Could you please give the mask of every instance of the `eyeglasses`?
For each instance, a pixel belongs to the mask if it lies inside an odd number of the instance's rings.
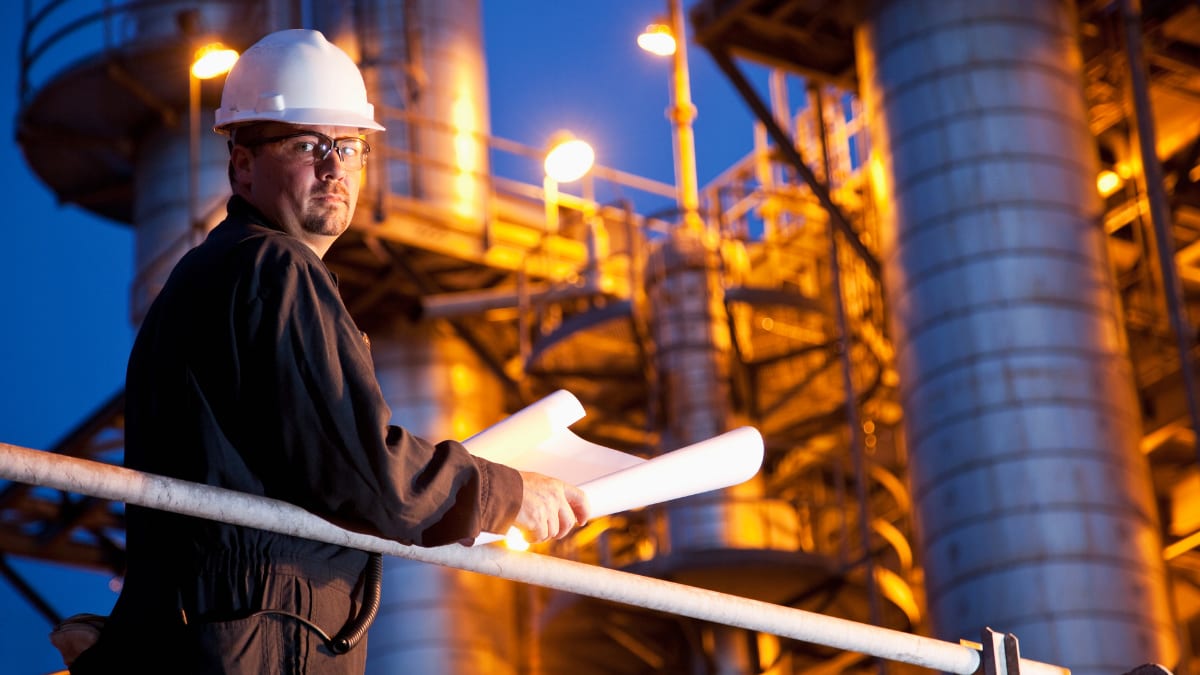
[[[363,139],[355,137],[332,138],[314,131],[306,131],[251,140],[240,144],[250,148],[270,144],[277,144],[277,155],[280,160],[298,165],[313,165],[326,159],[335,151],[346,170],[355,171],[362,169],[371,150],[369,144]]]

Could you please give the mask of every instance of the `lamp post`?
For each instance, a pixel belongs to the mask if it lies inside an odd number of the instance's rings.
[[[576,138],[567,131],[560,131],[553,136],[548,144],[549,148],[543,161],[544,177],[543,182],[547,227],[551,231],[557,231],[559,222],[558,212],[559,198],[558,186],[562,183],[568,183],[587,178],[584,183],[584,200],[591,201],[591,186],[589,174],[594,164],[595,154],[591,145],[584,140]]]
[[[672,125],[675,178],[677,190],[676,201],[681,213],[684,227],[696,234],[703,234],[704,227],[699,211],[699,195],[694,137],[692,123],[696,115],[696,109],[691,100],[689,72],[686,51],[686,37],[682,6],[682,0],[668,0],[668,25],[653,24],[638,38],[638,43],[643,49],[662,56],[669,54],[672,58],[671,105],[666,114]]]
[[[212,42],[201,47],[195,51],[189,71],[189,117],[188,175],[189,179],[187,214],[189,231],[196,237],[202,235],[196,212],[199,191],[198,178],[200,147],[200,116],[201,82],[227,73],[233,66],[239,56],[237,51],[228,48],[218,42]]]

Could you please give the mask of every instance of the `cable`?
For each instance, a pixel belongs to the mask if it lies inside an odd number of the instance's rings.
[[[327,640],[328,647],[336,654],[345,653],[355,646],[366,634],[376,615],[381,603],[382,559],[382,555],[378,553],[371,553],[366,572],[363,606],[357,616],[350,622],[346,624],[332,640]]]
[[[267,615],[278,615],[294,619],[309,628],[322,638],[328,648],[335,654],[344,654],[348,652],[361,641],[368,631],[375,618],[381,603],[382,555],[378,553],[371,553],[367,564],[364,588],[363,606],[354,618],[346,623],[336,635],[331,637],[320,627],[311,621],[294,613],[281,610],[260,610],[248,615],[252,617]]]

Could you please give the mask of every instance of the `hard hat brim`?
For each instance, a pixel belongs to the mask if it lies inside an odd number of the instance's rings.
[[[371,117],[356,114],[343,110],[309,108],[266,112],[252,111],[223,115],[218,110],[213,131],[227,135],[232,127],[251,123],[266,122],[275,122],[301,126],[328,126],[355,127],[366,133],[387,130]]]

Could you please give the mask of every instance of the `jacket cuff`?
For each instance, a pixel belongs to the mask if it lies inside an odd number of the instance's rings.
[[[515,520],[523,501],[523,479],[518,471],[508,466],[473,456],[480,473],[480,525],[482,531],[504,535]]]

